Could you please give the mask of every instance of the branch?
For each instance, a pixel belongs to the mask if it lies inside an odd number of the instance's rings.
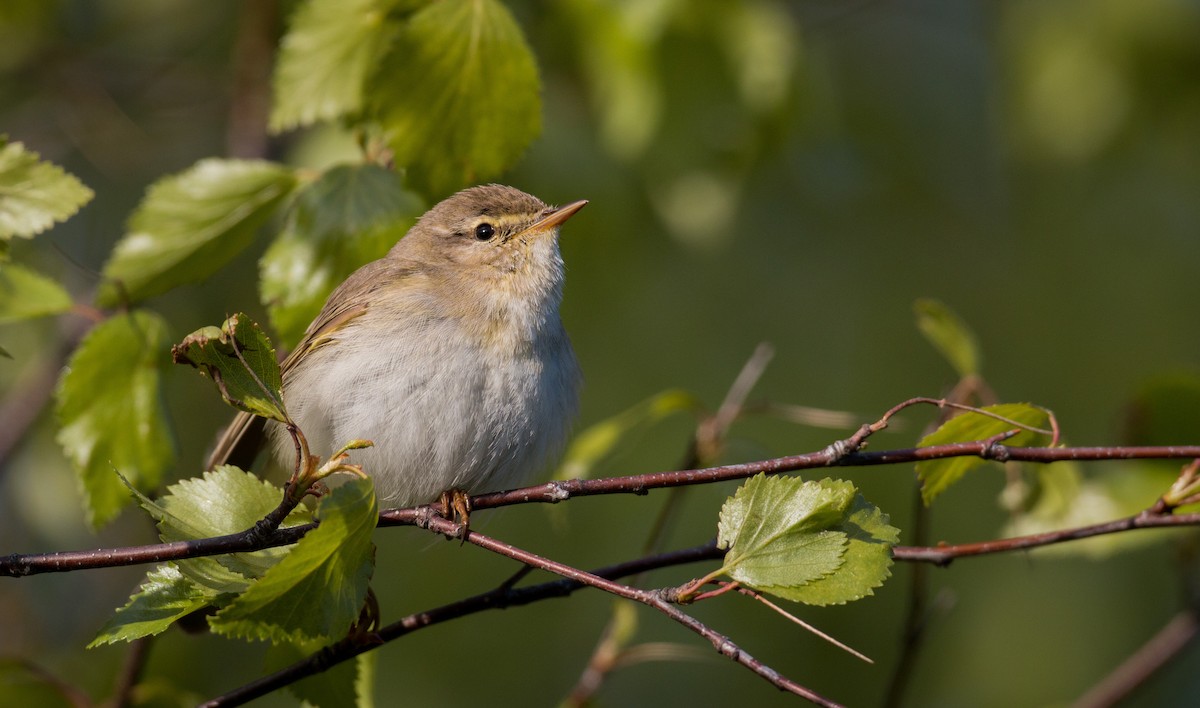
[[[909,463],[923,460],[970,456],[999,461],[1019,460],[1045,463],[1064,460],[1185,459],[1200,457],[1200,446],[1036,448],[1009,447],[989,440],[927,447],[874,452],[848,452],[837,444],[818,452],[754,462],[698,469],[588,480],[556,481],[519,489],[476,496],[471,501],[474,510],[529,503],[556,503],[573,497],[612,494],[643,494],[652,489],[685,486],[746,478],[763,472],[768,474],[833,466],[848,467]],[[153,563],[237,552],[247,552],[293,543],[314,527],[307,524],[263,533],[256,529],[214,538],[131,547],[42,554],[13,554],[0,558],[0,576],[18,577],[36,574]],[[898,547],[898,559],[942,563],[949,562],[948,549],[961,548],[958,555],[977,555],[1068,540],[1046,541],[1041,538],[1081,531],[1077,529],[1029,537],[1039,539],[1024,546],[1012,546],[1014,539],[955,547],[928,549]],[[1152,515],[1134,522],[1129,519],[1098,525],[1103,528],[1124,524],[1098,533],[1109,533],[1140,527],[1194,525],[1200,522],[1200,514],[1182,515]],[[429,512],[425,506],[381,511],[380,526],[418,525],[418,519]]]
[[[486,610],[499,610],[527,605],[545,599],[565,597],[586,586],[582,581],[566,578],[515,589],[509,580],[493,590],[428,610],[412,614],[382,628],[377,635],[382,642],[386,643],[431,626]],[[317,652],[305,659],[209,701],[206,706],[227,706],[238,705],[330,668],[376,647],[376,643],[357,641],[353,638],[347,638]],[[711,542],[702,546],[649,556],[593,570],[591,574],[600,578],[615,579],[659,569],[718,558],[724,553]]]
[[[997,540],[954,545],[941,545],[930,547],[897,546],[892,549],[895,560],[930,563],[940,566],[948,566],[954,559],[1022,550],[1137,529],[1191,526],[1200,525],[1200,513],[1179,514],[1159,513],[1153,510],[1147,510],[1136,515],[1112,521],[1086,526]]]

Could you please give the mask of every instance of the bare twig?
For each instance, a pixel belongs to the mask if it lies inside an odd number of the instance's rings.
[[[947,566],[955,559],[1030,549],[1049,545],[1138,529],[1192,526],[1200,525],[1200,513],[1178,514],[1159,514],[1148,510],[1137,515],[1098,524],[1030,535],[973,543],[925,547],[897,546],[893,548],[893,557],[900,561],[931,563],[940,566]]]

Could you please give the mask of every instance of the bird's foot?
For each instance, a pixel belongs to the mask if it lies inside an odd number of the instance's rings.
[[[447,519],[458,522],[461,526],[460,539],[465,542],[469,529],[470,514],[472,509],[470,495],[462,489],[452,488],[442,493],[439,500],[442,516]]]

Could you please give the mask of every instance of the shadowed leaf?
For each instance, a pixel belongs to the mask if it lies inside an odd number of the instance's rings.
[[[259,326],[243,314],[235,314],[227,319],[220,329],[210,326],[197,330],[172,347],[172,357],[175,363],[193,366],[212,379],[226,402],[238,409],[281,422],[287,422],[288,418],[283,406],[281,372],[274,348]]]

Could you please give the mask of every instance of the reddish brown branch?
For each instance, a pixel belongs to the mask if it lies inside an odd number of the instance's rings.
[[[1103,535],[1141,529],[1200,525],[1200,513],[1180,514],[1161,514],[1148,510],[1137,515],[1116,520],[1087,526],[997,540],[953,545],[941,545],[930,547],[897,546],[893,550],[893,557],[897,560],[929,563],[944,566],[959,558],[969,557],[1028,549]]]
[[[377,635],[382,642],[389,642],[428,627],[482,611],[497,610],[526,605],[549,598],[565,597],[584,587],[585,583],[565,578],[517,589],[509,579],[493,590],[435,608],[407,616],[381,629]],[[320,672],[374,648],[377,644],[346,639],[332,645],[294,664],[205,703],[210,706],[227,706],[238,705]],[[590,571],[594,575],[602,578],[615,579],[658,569],[718,558],[722,553],[712,542],[701,546],[650,556]],[[522,566],[528,571],[531,566]]]

